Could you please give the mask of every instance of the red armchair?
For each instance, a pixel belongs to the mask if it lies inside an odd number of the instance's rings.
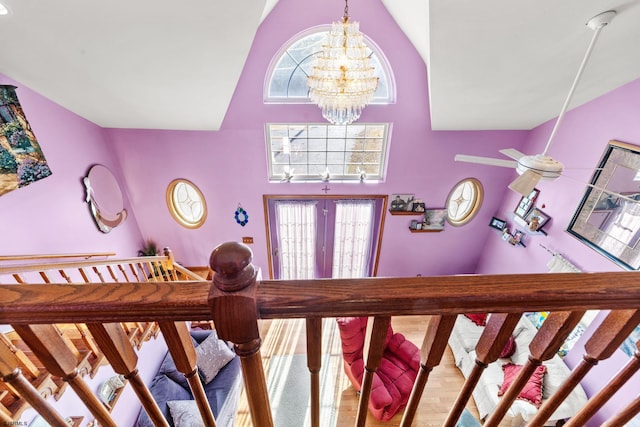
[[[418,347],[409,341],[400,333],[394,333],[390,325],[387,334],[383,356],[379,367],[374,375],[371,393],[368,407],[374,417],[379,420],[387,421],[406,406],[410,394],[420,365],[420,355]],[[356,390],[360,391],[364,370],[363,349],[365,338],[367,322],[367,317],[355,317],[351,318],[338,318],[337,322],[341,337],[345,372]]]

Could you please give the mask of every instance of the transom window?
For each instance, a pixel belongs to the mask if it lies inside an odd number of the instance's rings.
[[[321,123],[317,124],[267,124],[267,148],[269,163],[269,181],[302,181],[341,180],[345,181],[382,180],[387,152],[388,129],[389,125],[385,123],[359,123],[348,125],[333,125]]]
[[[274,58],[271,64],[265,86],[264,102],[273,102],[310,103],[309,96],[309,89],[307,85],[307,78],[311,72],[315,56],[322,52],[322,45],[331,26],[323,26],[313,28],[297,35],[284,45]],[[375,75],[379,78],[378,85],[372,103],[386,104],[395,102],[395,88],[391,76],[391,72],[386,60],[379,49],[371,39],[364,35],[365,42],[369,49],[369,55],[371,59],[371,64],[375,69]]]

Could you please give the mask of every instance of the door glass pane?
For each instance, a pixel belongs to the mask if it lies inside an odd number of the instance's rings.
[[[336,214],[334,238],[333,263],[332,278],[358,278],[368,276],[368,268],[370,260],[374,214],[374,200],[364,200],[362,201],[341,201],[336,204]]]
[[[278,253],[280,264],[280,279],[313,279],[315,275],[316,233],[316,208],[315,203],[303,202],[278,202],[276,207],[278,242]]]

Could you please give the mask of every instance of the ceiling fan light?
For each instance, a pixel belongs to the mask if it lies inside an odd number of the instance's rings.
[[[554,159],[549,156],[539,154],[535,155],[521,157],[517,162],[516,170],[521,175],[528,171],[537,173],[542,179],[551,180],[560,176],[563,170],[563,164]]]
[[[531,170],[526,170],[512,182],[509,184],[508,188],[520,194],[525,197],[530,195],[533,190],[542,177],[540,174]]]

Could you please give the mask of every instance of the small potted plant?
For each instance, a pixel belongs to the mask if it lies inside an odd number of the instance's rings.
[[[155,241],[154,241],[150,239],[146,240],[142,248],[138,252],[138,256],[156,256],[159,254],[159,250],[157,245]]]

